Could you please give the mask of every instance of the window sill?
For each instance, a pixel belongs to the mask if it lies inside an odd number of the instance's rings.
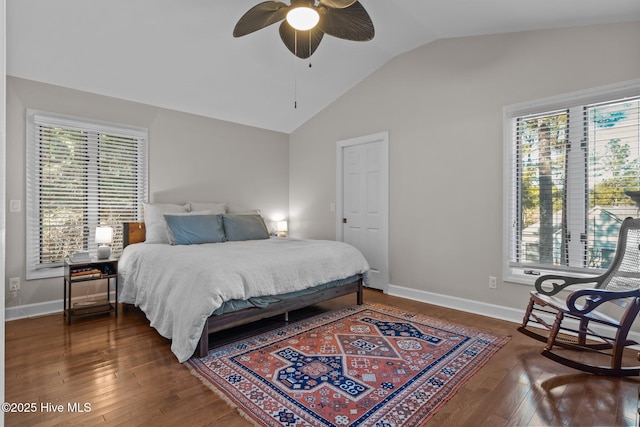
[[[605,271],[595,271],[592,273],[577,273],[574,271],[548,270],[539,270],[540,275],[533,275],[525,274],[520,271],[511,271],[505,274],[504,281],[510,283],[518,284],[522,285],[533,286],[538,278],[547,275],[561,275],[572,277],[586,278],[595,277],[603,273]],[[582,286],[587,288],[589,286]]]
[[[43,268],[41,269],[27,270],[26,275],[26,280],[36,280],[41,279],[62,277],[64,274],[64,269],[61,265],[61,267]]]

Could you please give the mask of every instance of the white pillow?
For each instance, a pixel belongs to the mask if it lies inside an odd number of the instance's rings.
[[[238,205],[228,204],[226,209],[226,213],[229,214],[241,214],[260,215],[261,213],[260,209],[247,209]]]
[[[207,211],[213,214],[222,214],[226,213],[226,208],[227,204],[223,202],[188,202],[188,205],[190,205],[190,211],[193,212]]]
[[[169,239],[167,233],[167,225],[163,215],[167,214],[188,213],[189,205],[151,203],[144,203],[143,206],[144,218],[146,233],[145,243],[160,243],[169,244]]]

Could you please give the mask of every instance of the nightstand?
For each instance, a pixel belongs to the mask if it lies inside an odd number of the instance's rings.
[[[64,314],[67,318],[68,325],[70,325],[72,317],[78,317],[109,313],[113,311],[116,318],[118,314],[118,260],[112,258],[103,260],[94,259],[91,261],[73,262],[66,258],[64,265]],[[82,282],[94,281],[97,280],[107,280],[107,285],[106,298],[104,299],[77,302],[72,304],[72,289],[74,284]],[[110,294],[112,286],[112,281],[115,292],[115,305],[110,302]]]

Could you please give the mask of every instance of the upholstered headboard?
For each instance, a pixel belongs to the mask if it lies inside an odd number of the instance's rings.
[[[131,244],[145,242],[146,230],[144,222],[132,222],[130,223],[123,223],[123,248]]]

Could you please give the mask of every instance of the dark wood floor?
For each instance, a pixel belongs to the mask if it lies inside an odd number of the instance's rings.
[[[5,413],[5,425],[12,426],[97,425],[207,425],[231,427],[251,425],[192,375],[187,367],[177,362],[170,350],[170,343],[159,336],[140,312],[133,310],[114,319],[113,315],[79,319],[68,327],[61,314],[6,323],[6,402],[35,404],[37,410],[32,413]],[[517,333],[515,324],[385,295],[376,291],[366,290],[365,302],[380,303],[505,335],[512,335],[512,340],[489,361],[436,415],[429,424],[435,426],[618,426],[637,425],[639,379],[621,379],[591,376],[554,363],[538,354],[542,344]],[[273,321],[212,337],[212,341],[227,341],[273,326]],[[343,307],[355,303],[353,296],[338,299],[294,315],[303,316],[323,310]],[[68,404],[75,405],[86,412],[69,413]],[[63,405],[63,412],[52,412],[58,405]]]

